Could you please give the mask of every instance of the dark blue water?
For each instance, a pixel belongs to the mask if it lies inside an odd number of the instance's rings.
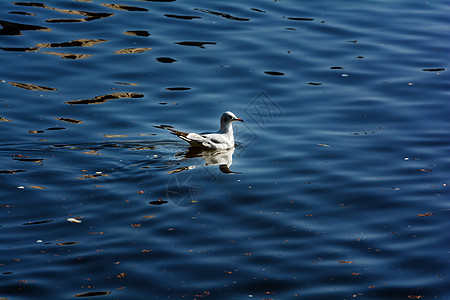
[[[106,1],[56,0],[29,2],[0,1],[0,299],[71,299],[81,296],[108,299],[449,299],[449,260],[450,80],[449,76],[450,4],[446,1],[247,1]],[[194,132],[217,130],[220,115],[229,109],[246,121],[235,126],[237,148],[225,153],[193,152],[186,143],[156,126],[163,125]],[[216,163],[225,160],[233,174],[226,174]]]

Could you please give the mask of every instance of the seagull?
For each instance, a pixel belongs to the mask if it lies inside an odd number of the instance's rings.
[[[179,131],[171,128],[166,128],[173,134],[186,141],[193,147],[198,147],[210,149],[222,149],[220,150],[230,149],[234,147],[234,139],[233,132],[232,123],[236,121],[245,122],[240,118],[236,117],[232,112],[228,111],[221,116],[220,123],[220,130],[216,132],[207,132],[198,134],[196,133],[188,133]]]

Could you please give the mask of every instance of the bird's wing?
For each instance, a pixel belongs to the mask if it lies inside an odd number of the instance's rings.
[[[199,135],[204,138],[203,145],[206,147],[213,149],[228,149],[232,147],[232,143],[228,138],[228,137],[223,134],[215,133],[203,133]]]
[[[188,142],[191,146],[198,147],[204,146],[205,147],[209,147],[203,144],[205,142],[205,138],[195,133],[188,133],[172,129],[173,128],[167,128],[171,133]]]
[[[199,134],[195,133],[188,133],[179,131],[171,128],[167,128],[171,133],[188,142],[191,146],[196,147],[203,147],[211,149],[228,149],[234,146],[232,142],[228,140],[226,136],[222,134],[214,133],[203,133]]]

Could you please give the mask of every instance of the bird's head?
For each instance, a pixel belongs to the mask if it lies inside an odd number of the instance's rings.
[[[232,112],[228,111],[224,113],[221,118],[221,125],[229,124],[235,121],[239,121],[244,122],[244,120],[235,116]]]

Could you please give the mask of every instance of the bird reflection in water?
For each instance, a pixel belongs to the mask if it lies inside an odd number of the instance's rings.
[[[221,172],[225,174],[240,174],[240,172],[234,172],[229,169],[232,164],[232,157],[234,153],[235,149],[234,147],[230,149],[215,149],[215,150],[196,147],[190,147],[187,151],[178,153],[174,156],[178,157],[182,157],[184,159],[200,158],[205,161],[204,166],[211,166],[218,165]],[[174,170],[170,171],[170,173],[175,173],[195,168],[197,166],[190,166],[186,167],[181,167]]]

